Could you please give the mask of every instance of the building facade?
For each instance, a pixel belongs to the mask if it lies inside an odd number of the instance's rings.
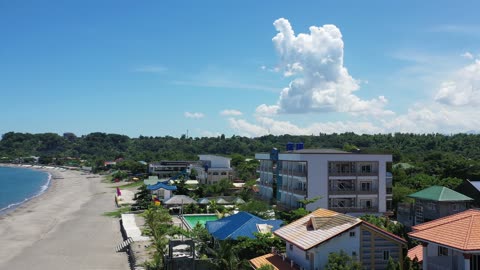
[[[261,162],[258,171],[260,175],[259,192],[262,197],[273,201],[287,208],[294,209],[302,206],[301,199],[320,197],[316,202],[307,205],[307,210],[313,210],[321,207],[344,213],[383,213],[387,212],[387,205],[391,206],[392,179],[391,174],[387,174],[387,163],[392,163],[392,156],[384,154],[360,154],[328,149],[300,149],[280,153],[276,148],[270,153],[257,153],[255,158]]]
[[[226,157],[219,156],[213,155],[198,155],[200,161],[190,167],[195,170],[197,174],[197,180],[202,184],[213,184],[218,182],[222,179],[233,180],[233,170],[230,164],[231,159]]]

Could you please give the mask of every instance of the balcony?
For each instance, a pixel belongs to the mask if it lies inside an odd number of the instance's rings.
[[[329,206],[329,209],[340,213],[355,212],[365,212],[374,213],[378,212],[378,206],[366,207],[353,207],[355,206],[347,207],[333,207]]]
[[[267,181],[263,182],[260,182],[259,185],[267,187],[272,187],[272,183],[270,182],[265,182]]]
[[[299,195],[305,195],[307,194],[307,190],[306,189],[302,189],[290,187],[285,185],[283,185],[279,187],[279,191],[285,192],[292,193]]]
[[[378,176],[378,171],[372,171],[368,172],[364,171],[360,172],[352,171],[343,171],[329,170],[329,176]]]
[[[332,187],[334,188],[329,188],[329,194],[332,195],[350,194],[355,194],[355,187]]]
[[[305,171],[298,171],[294,170],[282,169],[281,171],[280,169],[280,174],[287,175],[302,177],[306,177],[307,175]]]

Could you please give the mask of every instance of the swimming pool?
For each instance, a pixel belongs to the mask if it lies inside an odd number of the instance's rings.
[[[196,226],[197,223],[200,223],[203,227],[207,221],[214,221],[218,219],[218,217],[214,214],[186,214],[181,217],[181,219],[187,227],[189,229],[191,229]]]

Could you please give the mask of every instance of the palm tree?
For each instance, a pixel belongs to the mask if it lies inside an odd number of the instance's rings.
[[[222,270],[230,270],[245,269],[249,269],[249,265],[247,261],[239,259],[237,249],[234,240],[227,239],[222,241],[218,242],[218,245],[216,249],[208,248],[209,253],[212,255],[213,263],[215,265],[215,269]]]

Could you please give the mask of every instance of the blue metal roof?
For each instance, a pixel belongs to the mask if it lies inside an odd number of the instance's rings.
[[[283,222],[282,220],[265,220],[246,212],[239,212],[239,213],[220,219],[216,221],[207,221],[205,226],[209,233],[215,238],[219,240],[224,240],[228,238],[235,239],[241,236],[247,237],[252,239],[256,238],[255,237],[254,233],[258,232],[257,224],[267,224],[273,227],[271,230],[272,232],[280,227]]]
[[[479,191],[480,191],[480,181],[468,181]]]
[[[166,190],[171,190],[169,191],[177,190],[177,187],[174,185],[168,185],[168,181],[164,181],[166,182],[158,182],[157,184],[151,185],[147,185],[147,190],[157,190],[161,188],[165,189]]]

